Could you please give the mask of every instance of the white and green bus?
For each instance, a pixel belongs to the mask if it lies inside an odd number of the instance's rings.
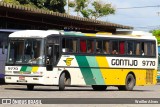
[[[49,31],[35,30],[24,30],[15,32],[9,35],[9,39],[7,60],[5,68],[5,81],[6,83],[27,85],[27,90],[33,90],[35,85],[54,85],[59,86],[59,90],[64,90],[66,86],[91,86],[95,90],[105,90],[109,86],[113,86],[118,87],[119,90],[133,90],[135,85],[140,86],[148,85],[152,85],[156,84],[157,74],[158,59],[157,44],[156,38],[149,33],[144,32],[132,31],[127,33],[121,32],[117,34],[103,33],[91,34],[87,33],[73,32],[56,31],[47,30]]]

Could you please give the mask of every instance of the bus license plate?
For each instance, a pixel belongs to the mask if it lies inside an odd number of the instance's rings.
[[[26,81],[24,76],[19,76],[19,80],[16,82],[28,82]]]
[[[25,77],[23,76],[19,76],[19,80],[25,80]]]

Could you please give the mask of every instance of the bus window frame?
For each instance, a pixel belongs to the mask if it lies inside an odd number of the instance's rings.
[[[65,55],[69,54],[67,55],[78,55],[93,56],[105,56],[107,55],[109,57],[133,57],[142,58],[140,57],[149,58],[156,58],[156,55],[152,56],[144,55],[143,57],[141,54],[139,55],[134,54],[132,55],[127,54],[127,48],[129,48],[125,45],[127,45],[127,41],[133,41],[134,46],[137,43],[135,42],[139,42],[141,46],[142,41],[143,42],[151,42],[155,44],[156,44],[156,41],[154,40],[139,39],[129,38],[121,38],[105,37],[93,37],[75,36],[77,37],[70,35],[64,35],[66,36],[61,36],[61,41],[62,43],[62,38],[66,38],[69,37],[71,39],[76,39],[78,40],[77,45],[77,52],[62,52],[62,48],[60,46],[61,52],[60,50],[61,54]],[[120,55],[121,54],[111,54],[111,47],[110,45],[109,48],[110,54],[105,54],[101,52],[102,53],[97,53],[96,50],[96,41],[109,41],[109,43],[111,46],[111,42],[114,41],[118,41],[118,44],[120,41],[124,41],[125,47],[125,53]],[[94,48],[95,48],[93,53],[81,52],[80,51],[80,39],[91,40],[93,40],[94,44]],[[119,48],[119,44],[118,45],[118,50]],[[63,43],[59,44],[62,45],[62,44]],[[102,47],[103,49],[103,46]]]

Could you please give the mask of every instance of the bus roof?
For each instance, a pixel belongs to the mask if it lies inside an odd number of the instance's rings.
[[[10,34],[9,37],[20,38],[43,38],[48,36],[49,35],[55,34],[59,34],[59,31],[53,30],[47,30],[49,31],[45,30],[21,30],[23,31],[18,31]]]
[[[0,32],[7,32],[12,33],[20,30],[12,29],[0,29]]]
[[[155,40],[156,39],[154,35],[153,37],[152,34],[147,32],[141,31],[137,31],[123,32],[125,31],[121,32],[117,32],[113,35],[110,33],[103,33],[105,32],[99,33],[95,33],[93,34],[89,33],[85,33],[70,31],[64,32],[66,31],[50,30],[24,30],[20,31],[17,31],[13,33],[10,34],[9,37],[20,38],[43,38],[49,36],[47,35],[58,34],[64,35],[68,36],[66,35],[79,36],[85,36],[100,37],[109,37],[122,38],[126,38],[141,39],[151,39]]]

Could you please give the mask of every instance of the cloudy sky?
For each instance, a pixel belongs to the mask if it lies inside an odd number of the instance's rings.
[[[115,15],[110,15],[106,17],[101,18],[101,20],[105,21],[109,21],[115,23],[126,25],[132,26],[136,29],[134,30],[142,30],[147,31],[159,28],[160,30],[160,14],[159,15],[156,13],[160,12],[160,0],[102,0],[105,1],[108,3],[110,3],[116,8],[116,12]],[[140,8],[133,8],[135,7],[142,7]],[[154,7],[149,7],[152,6]]]

